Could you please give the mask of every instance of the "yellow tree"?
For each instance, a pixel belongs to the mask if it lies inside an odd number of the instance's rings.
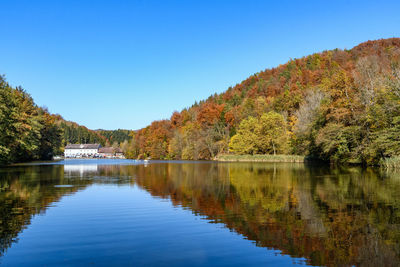
[[[263,153],[268,153],[272,151],[275,156],[277,152],[282,153],[286,152],[287,146],[287,124],[284,117],[280,114],[273,111],[270,112],[265,113],[260,117],[259,122],[256,128],[257,142],[257,146],[259,151]]]
[[[258,122],[257,118],[251,117],[247,117],[249,118],[243,120],[238,127],[237,134],[232,137],[229,146],[231,152],[238,154],[255,154],[258,152],[257,145],[257,139],[256,130]]]

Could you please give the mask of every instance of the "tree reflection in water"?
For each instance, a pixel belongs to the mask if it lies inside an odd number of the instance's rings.
[[[170,199],[173,204],[191,209],[193,213],[204,216],[211,222],[223,223],[228,228],[255,242],[257,246],[278,249],[284,254],[306,258],[309,265],[400,265],[400,180],[396,174],[383,173],[375,169],[318,167],[299,164],[231,163],[193,163],[161,162],[147,165],[98,165],[84,166],[44,165],[11,167],[0,170],[0,206],[1,220],[0,225],[1,251],[2,255],[17,239],[18,233],[28,226],[33,215],[44,212],[49,205],[60,200],[62,196],[74,193],[94,183],[103,183],[134,184],[158,197]],[[54,185],[71,185],[68,187],[59,187]]]

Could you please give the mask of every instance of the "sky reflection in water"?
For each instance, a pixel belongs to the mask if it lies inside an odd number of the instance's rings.
[[[125,264],[138,265],[216,265],[220,266],[245,265],[290,265],[297,263],[316,265],[400,265],[400,180],[395,173],[384,173],[374,169],[318,167],[294,164],[183,162],[151,162],[107,160],[71,160],[54,164],[22,165],[0,169],[0,197],[2,218],[0,231],[1,245],[0,263],[7,265],[85,265],[93,263],[97,265]]]

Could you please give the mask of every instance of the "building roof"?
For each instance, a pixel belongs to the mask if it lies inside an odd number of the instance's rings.
[[[114,152],[114,151],[113,147],[101,147],[98,151],[98,153],[102,153],[113,154]]]
[[[67,149],[99,149],[101,147],[100,144],[69,144],[64,148]]]

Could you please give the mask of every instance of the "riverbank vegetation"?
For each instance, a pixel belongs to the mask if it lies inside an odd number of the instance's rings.
[[[393,38],[365,42],[349,50],[336,49],[292,60],[275,68],[259,72],[221,94],[216,94],[179,112],[174,112],[169,120],[154,121],[147,127],[132,133],[132,139],[124,148],[128,157],[135,158],[172,159],[211,159],[222,153],[232,153],[240,155],[267,154],[282,154],[301,155],[326,161],[342,163],[378,164],[383,160],[400,155],[400,38]]]
[[[271,162],[276,163],[274,162],[297,163],[302,163],[306,161],[306,157],[299,155],[282,155],[284,154],[276,155],[270,155],[266,154],[262,155],[258,154],[254,155],[244,155],[226,154],[222,154],[215,157],[215,160],[219,161],[234,162]]]
[[[387,169],[391,169],[400,170],[400,156],[394,156],[396,157],[387,158],[383,159],[381,163],[381,166],[385,167]]]

